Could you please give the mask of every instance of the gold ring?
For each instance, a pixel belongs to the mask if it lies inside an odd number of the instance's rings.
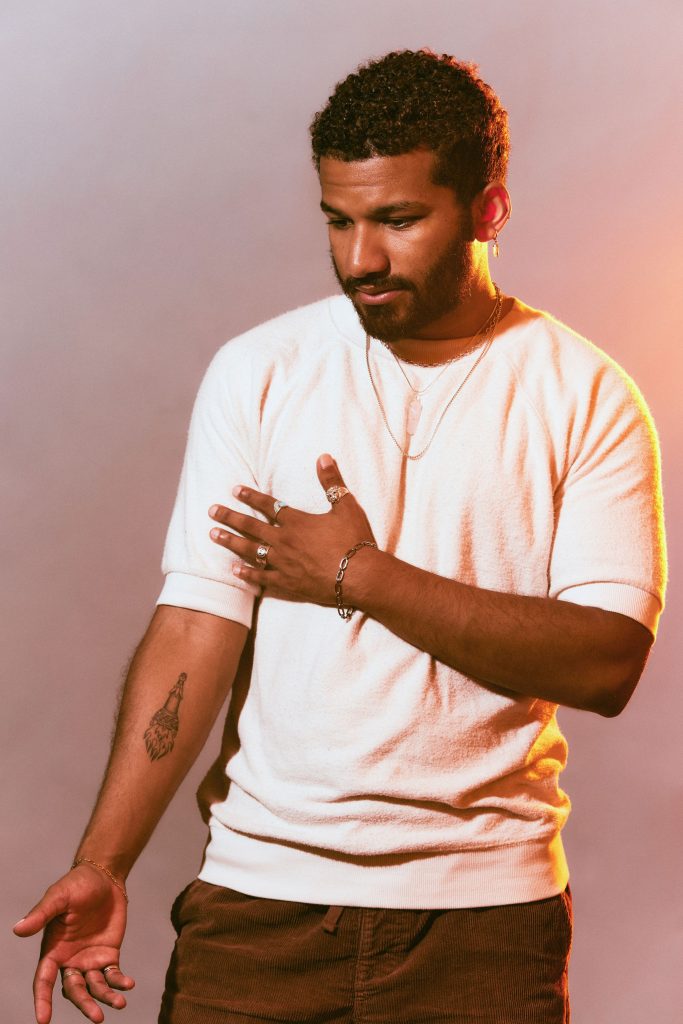
[[[270,545],[261,543],[257,546],[255,562],[262,568],[267,568],[267,559],[270,548]]]
[[[327,498],[331,505],[333,505],[339,501],[343,496],[349,493],[349,489],[344,486],[334,485],[327,489],[325,493]]]

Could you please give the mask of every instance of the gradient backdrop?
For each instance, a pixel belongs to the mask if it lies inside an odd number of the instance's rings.
[[[223,341],[259,321],[335,290],[307,140],[307,122],[338,80],[366,59],[394,48],[428,46],[477,62],[510,111],[513,146],[510,181],[514,210],[494,273],[503,289],[552,312],[608,350],[639,382],[658,422],[663,448],[672,580],[668,608],[646,675],[627,710],[616,721],[564,710],[560,717],[570,741],[570,765],[563,779],[576,807],[565,832],[575,893],[576,933],[571,981],[576,1024],[672,1024],[680,1019],[681,904],[680,583],[682,322],[680,225],[682,8],[679,2],[490,2],[355,0],[3,0],[0,11],[2,382],[3,587],[2,732],[3,770],[2,1019],[12,1024],[31,1020],[30,987],[38,941],[14,939],[7,931],[67,865],[99,784],[122,667],[142,634],[161,584],[159,561],[194,393],[211,355]],[[130,879],[131,921],[123,962],[139,983],[124,1017],[131,1024],[153,1022],[173,934],[166,918],[173,897],[198,868],[204,834],[192,794],[212,751],[207,751],[176,799]],[[58,997],[54,1020],[59,1024],[79,1016]]]

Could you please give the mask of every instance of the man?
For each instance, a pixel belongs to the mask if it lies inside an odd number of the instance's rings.
[[[548,316],[502,294],[489,274],[488,253],[509,218],[507,117],[497,98],[470,67],[445,56],[406,50],[370,63],[340,83],[311,130],[335,270],[344,294],[287,314],[232,341],[217,354],[200,389],[164,559],[166,583],[127,680],[107,775],[73,867],[15,929],[22,936],[46,929],[35,984],[37,1020],[49,1021],[52,989],[61,969],[65,995],[94,1023],[104,1018],[98,1002],[121,1008],[133,981],[118,968],[126,914],[125,878],[205,739],[228,691],[232,690],[221,755],[201,790],[211,832],[200,876],[178,897],[172,915],[178,934],[159,1020],[165,1024],[283,1021],[433,1021],[556,1024],[569,1020],[566,973],[571,939],[571,905],[560,833],[570,806],[557,781],[567,753],[554,713],[560,704],[612,716],[622,711],[642,673],[662,605],[665,572],[657,441],[643,401],[624,373],[599,350]]]

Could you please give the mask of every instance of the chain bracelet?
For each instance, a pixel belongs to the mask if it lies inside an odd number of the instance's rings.
[[[82,864],[87,864],[99,869],[106,874],[115,887],[121,891],[127,904],[128,902],[128,897],[125,885],[121,883],[111,871],[110,869],[105,866],[86,857],[79,857],[74,860],[71,866],[71,871]]]
[[[377,543],[369,541],[362,541],[350,549],[341,559],[339,569],[336,575],[335,582],[335,593],[338,615],[347,622],[350,619],[356,609],[344,606],[342,590],[342,584],[344,579],[344,575],[350,560],[362,547],[370,547],[377,548]]]

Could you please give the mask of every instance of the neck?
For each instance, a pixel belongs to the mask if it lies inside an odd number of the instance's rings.
[[[486,322],[495,307],[496,295],[494,283],[489,279],[473,292],[469,298],[439,320],[428,325],[413,338],[386,343],[400,360],[427,365],[435,365],[449,361],[464,353],[472,346],[473,338]],[[509,312],[514,302],[514,298],[502,298],[501,318]]]

